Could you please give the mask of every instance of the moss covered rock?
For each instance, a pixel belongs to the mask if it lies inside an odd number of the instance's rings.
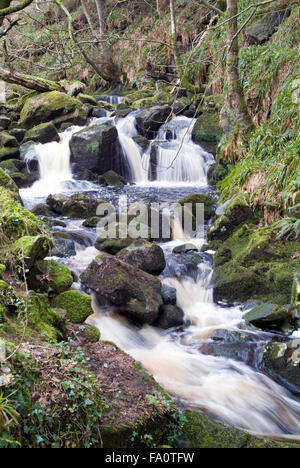
[[[21,112],[20,123],[25,127],[30,127],[42,123],[51,121],[55,118],[60,117],[75,111],[77,109],[81,108],[82,104],[78,100],[58,91],[49,92],[38,94],[28,98],[25,103]]]
[[[292,444],[279,442],[254,436],[246,432],[223,424],[215,421],[203,414],[188,410],[183,413],[186,419],[180,439],[179,447],[184,448],[291,448]]]
[[[219,113],[212,109],[208,109],[204,111],[198,119],[193,129],[192,138],[194,142],[199,144],[207,151],[215,153],[218,144],[222,137],[223,132],[220,126],[219,119]]]
[[[3,147],[7,147],[12,148],[19,147],[19,144],[16,138],[8,133],[6,132],[0,132],[0,145]]]
[[[294,315],[294,311],[292,306],[280,306],[275,304],[269,303],[262,303],[257,305],[248,312],[246,314],[244,317],[245,321],[255,325],[264,328],[273,325],[279,325],[285,322],[292,322]]]
[[[24,236],[15,241],[9,250],[19,264],[25,263],[26,267],[31,270],[37,260],[42,260],[48,256],[49,256],[54,245],[52,239],[47,236]]]
[[[40,292],[46,293],[47,292],[52,293],[59,294],[67,290],[72,286],[73,280],[73,276],[68,268],[52,260],[39,260],[35,264],[28,274],[28,283],[29,287],[35,291]]]
[[[281,342],[271,342],[266,345],[263,356],[263,360],[266,370],[270,372],[273,376],[275,374],[282,382],[290,384],[292,390],[298,393],[300,392],[300,339],[296,339],[285,343]]]
[[[106,186],[120,187],[124,187],[125,183],[125,179],[114,171],[111,170],[101,175],[98,180],[99,185]]]
[[[102,254],[94,260],[82,274],[80,279],[83,284],[94,291],[101,302],[105,301],[113,305],[123,314],[140,322],[151,324],[158,318],[159,313],[159,309],[162,304],[161,289],[161,284],[160,280],[112,256],[106,254]]]
[[[10,175],[8,175],[1,167],[0,169],[0,186],[5,188],[12,192],[16,192],[18,191],[18,187],[17,186],[13,180]]]
[[[137,239],[139,240],[134,241],[127,247],[123,249],[117,254],[117,258],[138,268],[148,273],[153,274],[159,274],[166,268],[166,263],[164,253],[161,247],[155,244],[148,241],[141,239]]]
[[[83,323],[88,317],[94,313],[91,304],[91,297],[87,295],[83,294],[76,290],[70,290],[62,293],[56,297],[53,303],[55,307],[60,308],[66,310],[67,314],[66,316],[72,323],[79,324]]]
[[[24,138],[24,142],[31,141],[41,143],[43,144],[49,142],[54,141],[58,142],[59,140],[59,136],[57,131],[53,123],[51,122],[46,122],[48,123],[43,123],[34,127],[28,131],[27,131],[25,136]]]
[[[197,212],[197,204],[203,204],[204,206],[204,214],[205,220],[206,220],[210,219],[214,211],[214,208],[216,204],[215,200],[210,196],[206,194],[200,193],[196,194],[194,194],[188,195],[177,202],[182,206],[183,206],[187,204],[191,204],[192,206],[192,210],[193,216],[196,216]]]
[[[51,307],[49,303],[48,296],[43,294],[37,294],[31,293],[29,297],[29,305],[28,309],[29,315],[29,327],[34,331],[38,332],[38,335],[44,340],[55,342],[62,339],[62,320],[60,315]],[[30,329],[29,334],[30,336]]]

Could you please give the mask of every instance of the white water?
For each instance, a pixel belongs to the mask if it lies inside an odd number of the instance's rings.
[[[162,126],[158,133],[157,140],[163,142],[157,146],[156,167],[156,181],[163,183],[184,183],[202,185],[207,185],[207,170],[214,162],[213,156],[205,151],[198,145],[192,142],[192,131],[196,121],[187,117],[179,116]],[[150,159],[149,154],[146,154],[143,163],[149,169]]]
[[[202,265],[199,274],[199,279],[196,284],[191,278],[180,281],[173,279],[165,280],[168,284],[177,287],[178,303],[185,312],[185,318],[191,320],[193,324],[185,335],[172,335],[149,326],[145,326],[140,330],[131,325],[127,320],[113,313],[102,310],[94,300],[95,315],[88,321],[100,328],[102,339],[114,342],[142,364],[168,392],[176,396],[181,402],[189,407],[205,411],[223,421],[257,434],[271,434],[275,435],[294,434],[292,440],[297,439],[300,433],[300,404],[283,388],[264,375],[241,363],[226,358],[203,355],[199,350],[201,343],[208,342],[212,332],[217,329],[236,329],[242,321],[242,313],[239,307],[225,309],[213,304],[211,281],[212,269],[207,265]]]
[[[125,119],[119,119],[116,125],[117,129],[118,129],[119,139],[123,152],[129,166],[130,170],[130,176],[132,182],[140,183],[146,181],[147,181],[147,171],[144,170],[142,163],[142,156],[140,147],[135,142],[132,138],[138,135],[135,125],[135,113],[131,113]]]

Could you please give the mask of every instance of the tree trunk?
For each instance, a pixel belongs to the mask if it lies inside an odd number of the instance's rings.
[[[245,137],[254,126],[248,110],[239,76],[239,49],[238,26],[237,18],[238,10],[237,0],[227,0],[227,12],[228,18],[233,18],[228,23],[227,29],[228,31],[227,67],[228,89],[228,99],[230,107],[232,110],[237,123],[243,131]]]
[[[65,90],[58,84],[54,82],[40,78],[35,77],[30,75],[24,75],[11,71],[5,69],[0,66],[0,79],[8,83],[24,86],[26,88],[34,90],[41,92],[46,92],[56,90],[61,91]]]
[[[83,11],[89,26],[93,36],[96,37],[95,31],[94,30],[92,21],[87,8],[86,5],[85,0],[81,0],[81,3]]]
[[[175,9],[174,0],[170,0],[170,10],[171,30],[171,38],[173,51],[176,65],[177,72],[180,77],[180,60],[177,42],[177,31],[176,20]]]
[[[98,17],[99,27],[99,37],[101,41],[104,41],[105,37],[105,23],[104,4],[104,0],[95,0],[96,4]],[[105,47],[105,42],[103,42],[102,46]]]
[[[160,17],[161,14],[160,9],[160,0],[156,0],[156,8],[158,16]]]
[[[4,18],[9,15],[24,9],[25,8],[33,2],[33,0],[24,0],[20,3],[16,5],[11,6],[12,0],[0,0],[0,27],[2,26]]]

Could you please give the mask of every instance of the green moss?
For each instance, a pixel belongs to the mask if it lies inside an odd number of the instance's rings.
[[[9,248],[9,252],[13,255],[17,262],[22,265],[23,259],[27,268],[32,268],[37,260],[42,260],[48,256],[49,256],[54,245],[52,239],[46,236],[25,236],[20,238]]]
[[[289,443],[282,443],[269,439],[264,439],[250,434],[244,431],[219,423],[204,415],[203,414],[188,410],[183,413],[187,420],[184,425],[181,443],[180,446],[187,448],[291,448],[296,447]]]
[[[83,294],[78,291],[74,290],[70,290],[62,293],[56,298],[53,303],[55,307],[60,308],[66,310],[67,314],[67,319],[74,323],[83,323],[88,317],[94,313],[91,304],[91,297],[87,295]]]
[[[10,176],[1,168],[0,169],[0,186],[8,189],[9,190],[13,192],[17,192],[18,191],[18,187],[17,186]]]
[[[69,289],[73,282],[73,276],[68,268],[52,260],[39,260],[35,264],[28,274],[28,283],[30,287],[35,291],[44,293],[47,292],[52,293],[59,294]]]
[[[47,295],[38,294],[31,293],[29,297],[29,305],[28,309],[29,313],[29,326],[28,335],[30,336],[38,334],[41,339],[52,342],[56,342],[62,339],[62,333],[60,329],[62,320],[59,314],[55,310],[51,308]]]
[[[82,332],[84,337],[90,342],[92,343],[96,343],[100,340],[101,334],[98,328],[94,326],[89,324],[85,324],[83,328],[84,328],[83,332]]]
[[[22,206],[18,198],[17,194],[0,186],[0,225],[4,234],[6,235],[8,239],[16,239],[25,235],[34,236],[39,232],[47,230],[40,220]]]
[[[81,102],[76,99],[69,96],[67,94],[56,91],[52,91],[34,96],[27,99],[21,112],[20,121],[21,125],[27,127],[49,121],[56,117],[62,116],[81,108],[82,106]]]

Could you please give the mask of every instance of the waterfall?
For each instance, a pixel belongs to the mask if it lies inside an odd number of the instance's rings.
[[[25,161],[28,167],[29,162],[33,160],[38,160],[40,179],[34,183],[30,189],[22,190],[22,193],[35,197],[39,197],[47,195],[50,193],[61,193],[64,189],[64,183],[72,180],[72,174],[70,164],[70,150],[69,143],[73,134],[79,131],[82,127],[73,126],[68,129],[59,135],[61,141],[34,145],[30,148],[25,157]]]
[[[192,119],[180,116],[174,119],[161,127],[157,138],[158,142],[155,147],[155,156],[151,163],[155,165],[154,171],[156,174],[155,180],[162,183],[188,183],[200,185],[207,185],[207,170],[214,162],[213,156],[205,151],[198,145],[192,142],[192,131],[196,121]]]
[[[102,101],[104,101],[110,104],[111,105],[118,105],[123,102],[123,97],[115,95],[108,95],[110,96],[105,96],[98,98]]]
[[[130,113],[126,118],[118,120],[116,126],[118,130],[120,144],[123,152],[123,156],[126,160],[130,170],[130,181],[133,182],[139,183],[147,181],[147,173],[143,167],[141,150],[139,146],[132,138],[138,134],[135,125],[135,113]]]
[[[125,319],[113,312],[109,313],[101,309],[94,299],[93,306],[95,313],[88,321],[92,324],[98,326],[101,331],[101,338],[115,343],[143,365],[170,394],[175,396],[184,404],[191,408],[204,411],[229,424],[257,434],[280,435],[300,433],[300,404],[289,392],[266,376],[260,373],[243,363],[226,358],[201,354],[201,344],[207,343],[213,331],[219,329],[236,329],[243,321],[240,307],[224,308],[213,304],[212,269],[208,264],[201,264],[198,281],[186,278],[182,282],[173,278],[164,279],[165,283],[176,288],[178,297],[178,305],[184,310],[185,316],[192,324],[183,335],[170,334],[150,326],[145,326],[141,329],[136,328]],[[299,439],[298,435],[290,437],[294,440]]]

